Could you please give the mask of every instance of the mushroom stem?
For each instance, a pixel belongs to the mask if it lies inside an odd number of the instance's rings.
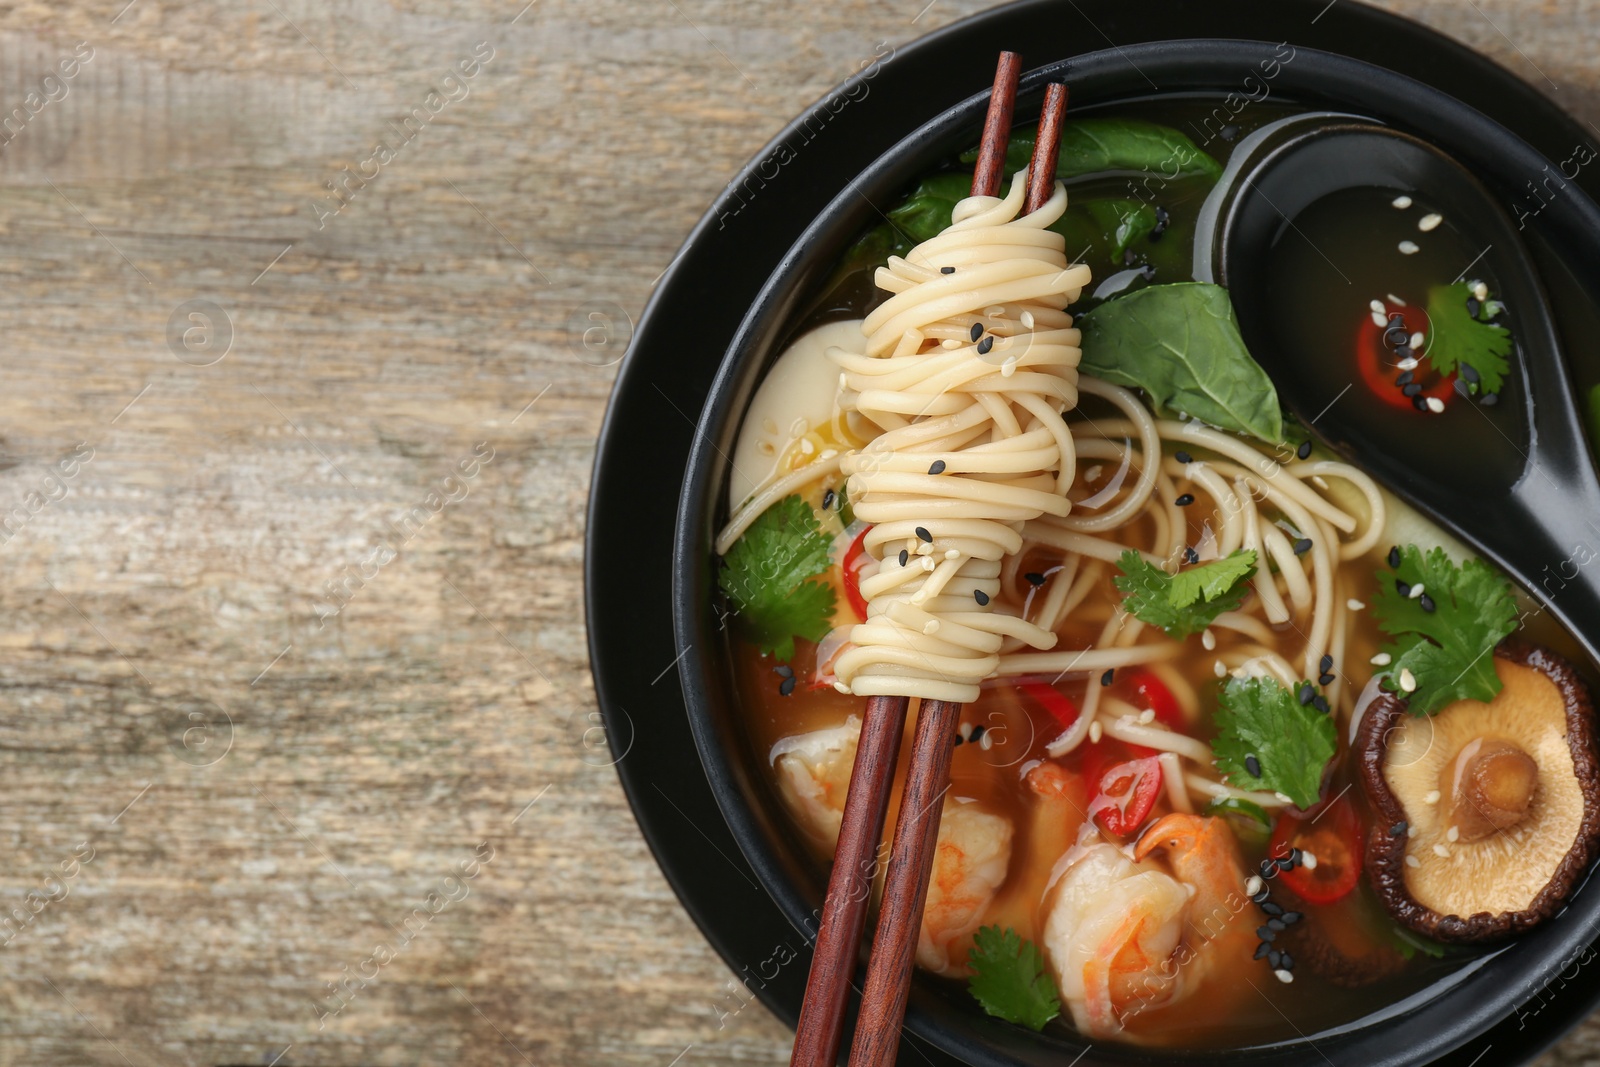
[[[1538,781],[1538,765],[1523,749],[1508,741],[1479,736],[1466,745],[1443,769],[1441,776],[1441,792],[1449,801],[1447,825],[1455,826],[1462,841],[1474,841],[1513,827],[1524,818],[1531,803]]]

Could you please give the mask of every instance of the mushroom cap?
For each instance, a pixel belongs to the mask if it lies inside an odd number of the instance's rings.
[[[1588,692],[1569,664],[1547,649],[1507,640],[1495,652],[1495,668],[1503,687],[1492,701],[1458,700],[1431,716],[1412,716],[1397,695],[1384,693],[1369,708],[1357,738],[1360,777],[1378,820],[1368,836],[1369,878],[1380,899],[1399,922],[1427,937],[1442,941],[1477,942],[1496,940],[1527,930],[1554,914],[1600,845],[1600,771]],[[1530,756],[1538,769],[1537,781],[1523,819],[1507,829],[1491,832],[1479,840],[1451,839],[1451,798],[1438,796],[1442,775],[1465,747],[1480,738],[1509,742]]]

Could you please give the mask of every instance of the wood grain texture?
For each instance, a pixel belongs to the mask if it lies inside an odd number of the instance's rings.
[[[770,135],[874,51],[986,6],[976,0],[762,2],[597,0],[219,0],[16,1],[0,3],[0,113],[28,113],[0,150],[0,327],[8,369],[0,399],[0,642],[6,650],[0,677],[0,906],[23,912],[0,962],[0,1065],[225,1063],[643,1065],[784,1063],[789,1035],[755,1003],[729,1015],[731,977],[678,906],[640,839],[613,773],[584,745],[594,706],[579,605],[583,505],[594,442],[615,369],[584,360],[577,335],[589,311],[633,316],[703,208]],[[1508,63],[1582,118],[1600,118],[1600,54],[1587,0],[1394,0],[1391,4]],[[1546,1062],[1582,1063],[1600,1056],[1600,1022],[1571,1036]],[[483,42],[494,50],[469,81],[443,80]],[[82,41],[93,53],[68,80],[44,82]],[[321,222],[331,181],[349,204]]]

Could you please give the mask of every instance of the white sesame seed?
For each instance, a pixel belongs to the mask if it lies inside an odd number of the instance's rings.
[[[1419,364],[1419,359],[1415,357],[1408,357],[1399,361],[1396,365],[1401,371],[1414,370]]]
[[[1409,208],[1413,202],[1411,197],[1407,195],[1401,195],[1392,200],[1392,206],[1398,209],[1403,210]]]
[[[947,549],[943,557],[947,560],[953,560],[958,558],[960,554],[958,550],[954,549]]]
[[[1281,982],[1285,984],[1289,984],[1293,982],[1294,978],[1292,972],[1280,968],[1274,971],[1275,977]]]
[[[1203,647],[1208,651],[1216,649],[1216,638],[1214,632],[1209,628],[1203,631],[1201,639]]]
[[[1417,687],[1417,682],[1412,672],[1407,668],[1402,668],[1399,679],[1399,683],[1402,690],[1408,693],[1414,692]]]
[[[1408,306],[1404,300],[1394,294],[1391,293],[1386,295],[1389,302],[1397,306],[1404,307]]]
[[[972,732],[973,724],[966,722],[961,722],[958,728],[958,733],[963,742],[969,740]]]
[[[1007,378],[1014,376],[1018,361],[1016,357],[1012,356],[1005,360],[1001,367],[1001,371],[1002,377]]]
[[[1263,887],[1262,879],[1256,875],[1252,875],[1245,884],[1246,896],[1255,896]]]
[[[1378,666],[1387,666],[1391,661],[1391,655],[1387,653],[1379,653],[1370,658],[1369,662],[1373,665]]]
[[[1366,606],[1363,602],[1355,598],[1351,598],[1347,600],[1347,608],[1352,611],[1363,611]]]
[[[1445,845],[1436,843],[1432,848],[1435,854],[1443,858],[1447,858],[1451,855],[1450,851]]]
[[[1421,331],[1416,331],[1411,334],[1408,342],[1409,347],[1414,350],[1421,348],[1425,340],[1425,334]]]
[[[941,346],[945,349],[955,349],[963,346],[960,341],[948,338],[941,341]]]
[[[1385,314],[1387,309],[1382,301],[1375,299],[1370,302],[1369,307],[1373,313],[1381,315]]]
[[[1430,232],[1442,223],[1443,219],[1443,215],[1436,213],[1431,213],[1418,220],[1418,229],[1423,232]]]
[[[1454,843],[1458,841],[1460,837],[1460,832],[1458,826],[1451,826],[1446,833],[1446,837],[1447,841]]]
[[[1101,724],[1097,719],[1091,723],[1088,732],[1091,743],[1099,743],[1103,735],[1103,729]]]
[[[1155,713],[1153,709],[1145,709],[1138,717],[1138,723],[1147,725],[1155,720]]]
[[[1032,330],[1035,325],[1035,320],[1031,311],[1024,310],[1021,314],[1020,319],[1020,323],[1025,329]]]
[[[1375,324],[1381,328],[1387,325],[1387,320],[1381,311],[1371,311],[1370,317]]]
[[[1221,678],[1225,677],[1228,673],[1225,664],[1219,658],[1214,665],[1214,672],[1216,677]]]
[[[1481,302],[1488,299],[1489,291],[1486,283],[1479,281],[1475,283],[1473,290],[1473,295]]]
[[[1312,853],[1306,850],[1301,850],[1301,865],[1307,870],[1315,870],[1318,864],[1316,856]]]
[[[930,556],[922,556],[922,567],[924,571],[931,572],[936,569],[936,565]]]
[[[1445,406],[1442,400],[1437,397],[1428,397],[1426,400],[1426,405],[1430,411],[1436,414],[1444,413]]]
[[[1398,246],[1398,250],[1404,255],[1412,255],[1417,253],[1421,249],[1416,243],[1409,240],[1402,240]]]
[[[979,743],[981,749],[986,751],[992,749],[993,745],[993,737],[991,733],[986,731],[981,737]]]
[[[1408,593],[1408,598],[1414,600],[1420,598],[1425,591],[1425,583],[1420,582],[1411,586]]]
[[[1405,858],[1405,862],[1409,867],[1416,868],[1420,868],[1420,860],[1414,855],[1408,855]]]
[[[1292,798],[1281,792],[1274,792],[1274,797],[1280,801],[1291,805],[1293,802]]]

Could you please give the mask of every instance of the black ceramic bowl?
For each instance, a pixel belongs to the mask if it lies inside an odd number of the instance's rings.
[[[787,252],[749,309],[711,387],[684,477],[673,556],[673,609],[682,683],[697,748],[718,803],[751,869],[797,931],[811,930],[825,889],[825,875],[788,837],[780,804],[766,780],[753,775],[711,598],[714,581],[713,532],[726,513],[727,461],[743,410],[766,368],[790,336],[800,304],[874,215],[930,167],[976,142],[987,98],[980,93],[932,118],[847,183]],[[953,984],[917,979],[907,1020],[909,1030],[962,1061],[979,1065],[1156,1063],[1287,1065],[1320,1062],[1377,1066],[1432,1063],[1479,1037],[1589,955],[1600,921],[1600,893],[1579,889],[1564,913],[1531,934],[1458,970],[1422,993],[1340,1028],[1250,1050],[1161,1053],[1114,1045],[1086,1046],[1068,1034],[1033,1034],[988,1018]],[[1507,205],[1546,164],[1536,151],[1484,115],[1419,82],[1351,59],[1301,48],[1287,63],[1276,44],[1230,40],[1192,40],[1109,49],[1035,69],[1023,78],[1017,111],[1019,124],[1036,115],[1045,82],[1068,81],[1076,115],[1105,104],[1164,94],[1228,93],[1275,56],[1280,62],[1272,93],[1301,105],[1355,112],[1424,137],[1466,163]],[[1570,270],[1580,301],[1600,270],[1600,235],[1594,205],[1573,186],[1530,221],[1530,243],[1544,266]],[[1503,1047],[1484,1062],[1509,1062],[1521,1057]],[[1578,635],[1593,651],[1592,635]]]

